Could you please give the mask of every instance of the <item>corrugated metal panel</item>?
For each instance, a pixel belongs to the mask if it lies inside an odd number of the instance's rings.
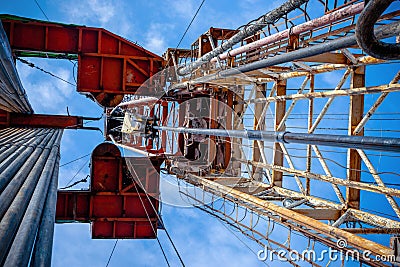
[[[63,130],[52,129],[6,128],[0,131],[0,241],[0,265],[9,266],[27,266],[32,255],[32,265],[37,266],[50,266],[55,213],[59,159],[59,147]]]
[[[33,113],[33,110],[28,100],[27,96],[17,73],[8,39],[1,23],[0,24],[0,109],[2,109],[10,112],[29,113]]]

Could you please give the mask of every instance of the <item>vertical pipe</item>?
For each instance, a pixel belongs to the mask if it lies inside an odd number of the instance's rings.
[[[43,129],[42,129],[38,131],[34,131],[33,134],[28,137],[24,138],[18,142],[17,142],[13,144],[11,142],[7,142],[3,148],[8,147],[8,149],[4,150],[0,155],[0,172],[1,172],[9,165],[7,162],[9,157],[14,157],[14,158],[18,156],[18,153],[22,153],[24,149],[25,148],[30,146],[34,143],[38,136],[44,136],[47,132]],[[21,149],[21,152],[17,151],[19,152],[14,153],[17,149]]]
[[[36,186],[16,235],[7,256],[4,266],[8,267],[19,266],[26,266],[28,265],[33,245],[41,217],[46,197],[53,173],[58,157],[59,151],[59,147],[62,131],[58,130],[54,130],[55,133],[52,139],[52,143],[50,155],[48,157]]]
[[[0,225],[0,264],[2,264],[6,257],[15,235],[17,230],[24,215],[27,207],[29,203],[36,185],[39,178],[38,175],[29,175],[29,176],[19,191],[16,197],[13,201],[9,208],[1,220]],[[36,174],[38,170],[40,171],[44,169],[43,161],[36,163],[31,172],[32,174]],[[52,135],[50,142],[48,142],[45,148],[47,150],[51,149],[54,143],[56,135],[53,132],[49,134]]]
[[[49,187],[41,221],[38,232],[32,257],[30,267],[47,267],[51,266],[51,261],[53,242],[54,228],[56,212],[57,194],[58,182],[59,166],[59,162],[60,156],[58,153],[57,157],[56,164],[54,168],[51,182]]]
[[[0,168],[1,173],[0,174],[0,192],[2,192],[7,184],[8,184],[14,175],[20,168],[32,153],[35,149],[45,138],[49,130],[47,130],[43,135],[35,139],[32,143],[27,146],[22,146],[10,155],[6,160],[1,163]]]
[[[13,132],[2,137],[0,141],[2,143],[9,143],[10,141],[15,139],[23,133],[24,133],[30,130],[27,129],[19,128],[11,128],[14,130]]]
[[[8,132],[12,131],[14,129],[12,128],[3,128],[5,129],[1,129],[0,132],[0,136],[6,136]]]
[[[22,131],[20,134],[11,140],[9,140],[6,144],[0,143],[0,155],[8,149],[14,145],[14,146],[18,147],[23,144],[27,142],[27,140],[31,139],[35,133],[34,129],[30,131],[30,129],[21,129]]]
[[[51,136],[47,135],[43,140],[41,144],[39,144],[26,160],[16,173],[10,176],[10,181],[0,195],[0,219],[4,215],[10,205],[24,182],[31,176],[39,177],[42,170],[38,168],[34,169],[33,167],[36,165],[44,165],[47,159],[50,152],[48,149],[45,149],[45,146]],[[30,186],[34,186],[36,184],[31,183]]]
[[[13,136],[9,139],[3,139],[1,143],[0,144],[3,145],[3,143],[7,141],[7,144],[19,141],[29,135],[34,133],[35,131],[35,129],[25,128],[18,128],[19,130],[17,134]]]
[[[17,128],[11,128],[11,129],[6,135],[2,135],[0,138],[0,142],[2,143],[13,137],[17,133],[19,129]]]

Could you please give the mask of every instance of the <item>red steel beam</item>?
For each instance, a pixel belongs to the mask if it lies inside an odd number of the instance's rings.
[[[161,69],[164,61],[161,57],[127,40],[104,29],[48,22],[6,15],[2,17],[3,26],[7,34],[12,49],[16,52],[22,51],[37,52],[36,55],[46,57],[46,53],[56,53],[61,58],[73,54],[78,56],[78,69],[77,92],[91,94],[97,102],[103,106],[116,106],[122,99],[124,94],[134,93],[144,82]]]
[[[11,127],[23,127],[46,128],[74,129],[87,129],[96,130],[99,128],[87,127],[84,126],[84,120],[98,120],[98,118],[89,118],[78,116],[59,115],[37,114],[10,113],[6,111],[0,110],[0,128]]]
[[[162,158],[123,158],[117,146],[110,143],[104,143],[97,146],[93,152],[91,160],[90,191],[62,190],[58,191],[56,215],[56,223],[91,222],[92,226],[92,238],[125,238],[129,239],[144,238],[156,238],[157,234],[159,201],[159,173]],[[127,160],[133,160],[132,167],[128,168]]]
[[[41,128],[69,128],[78,129],[84,127],[83,122],[83,117],[75,116],[53,115],[34,114],[30,114],[10,113],[9,127],[24,127],[22,126]]]

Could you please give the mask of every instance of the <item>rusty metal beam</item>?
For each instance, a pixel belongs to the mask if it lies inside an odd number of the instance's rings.
[[[273,203],[239,191],[212,181],[203,179],[204,178],[191,174],[187,174],[186,178],[200,185],[205,190],[211,189],[213,191],[219,192],[220,194],[229,196],[254,206],[265,212],[264,214],[268,214],[269,212],[278,216],[287,222],[291,222],[307,229],[311,229],[318,234],[313,234],[309,232],[310,235],[323,235],[330,238],[337,239],[342,238],[346,240],[348,245],[364,251],[368,250],[374,255],[393,255],[393,250],[388,247],[349,233],[338,228],[333,227],[286,208],[277,205]]]
[[[328,209],[323,209],[319,208],[321,209],[292,209],[296,212],[306,216],[312,218],[316,220],[336,220],[340,217],[341,211],[342,210]]]
[[[281,165],[274,165],[257,162],[248,161],[244,160],[244,162],[247,162],[253,165],[258,166],[269,169],[275,171],[283,172],[303,177],[327,182],[333,184],[339,185],[346,186],[346,188],[351,188],[370,191],[371,192],[400,197],[400,190],[392,188],[385,187],[361,182],[338,178],[338,177],[329,176],[313,173],[309,173],[305,171],[298,170],[280,166]]]
[[[243,129],[243,125],[241,117],[245,111],[245,106],[246,105],[238,103],[243,101],[244,97],[244,88],[243,86],[239,86],[237,91],[234,95],[234,103],[235,103],[233,107],[234,111],[233,123],[234,129]],[[241,146],[242,140],[239,138],[231,138],[232,152],[232,159],[237,158],[241,158],[242,154],[241,150]],[[239,176],[241,173],[241,164],[239,161],[235,160],[231,160],[230,167],[231,174],[235,176]]]
[[[8,118],[6,127],[24,127],[47,128],[74,129],[83,129],[98,130],[98,127],[88,127],[84,126],[84,120],[98,120],[101,118],[91,118],[78,116],[58,115],[36,114],[9,113],[8,114]]]
[[[396,228],[400,229],[400,222],[385,218],[382,217],[368,212],[350,208],[348,211],[351,218],[374,226],[388,228]]]
[[[344,208],[344,205],[336,203],[332,201],[320,198],[313,196],[306,196],[298,192],[288,189],[274,186],[276,187],[271,188],[280,196],[288,197],[294,199],[305,199],[311,204],[317,207],[322,208],[328,208],[332,209],[341,210]]]
[[[284,117],[286,108],[286,102],[282,101],[283,102],[275,102],[275,111],[274,128],[276,131]],[[284,155],[281,147],[279,143],[275,141],[273,152],[273,165],[283,166]],[[278,97],[286,95],[286,84],[287,86],[286,80],[280,80],[276,82],[276,97]],[[272,173],[272,185],[282,187],[283,177],[282,172],[274,171]]]
[[[351,95],[350,98],[349,119],[348,132],[349,135],[353,135],[354,130],[363,118],[364,104],[364,95],[360,94],[358,95]],[[347,157],[347,179],[350,181],[360,182],[361,178],[361,158],[356,149],[349,149]],[[346,187],[346,203],[347,207],[356,209],[360,209],[360,190],[358,189]],[[352,74],[350,86],[352,88],[359,88],[365,86],[365,67],[363,66],[352,70]],[[361,136],[364,134],[363,129],[356,135]]]
[[[210,122],[209,127],[210,129],[214,129],[218,128],[218,115],[219,105],[218,98],[217,94],[213,94],[210,98],[209,114]],[[215,164],[217,161],[217,154],[216,137],[212,136],[211,135],[208,141],[208,163],[214,168],[215,168]]]
[[[400,228],[342,228],[344,231],[355,234],[385,234],[396,235],[400,234]]]
[[[302,94],[295,94],[279,96],[248,100],[249,101],[245,101],[249,103],[266,102],[278,102],[282,101],[299,99],[320,98],[345,96],[364,94],[371,94],[387,92],[395,92],[400,91],[400,84],[388,84],[384,85],[354,88],[343,90],[331,90],[322,92],[318,92]]]
[[[317,74],[335,71],[348,68],[349,66],[348,64],[340,63],[334,63],[330,64],[322,64],[310,67],[313,74]],[[352,67],[356,67],[365,65],[380,64],[386,62],[383,60],[377,59],[370,56],[357,57],[357,64]],[[297,70],[293,71],[288,70],[285,72],[280,74],[275,78],[282,79],[288,79],[302,76],[306,76],[310,74],[310,71],[301,71]],[[257,78],[255,82],[267,82],[274,80],[270,78]],[[301,60],[304,61],[304,59]]]
[[[226,93],[226,105],[224,105],[226,118],[225,121],[225,128],[229,130],[229,129],[233,129],[233,109],[232,111],[233,105],[233,101],[234,93],[230,90],[229,89]],[[228,168],[229,165],[231,160],[232,152],[232,145],[230,141],[230,138],[225,138],[225,144],[224,142],[225,149],[224,154],[225,152],[224,161],[224,169]]]

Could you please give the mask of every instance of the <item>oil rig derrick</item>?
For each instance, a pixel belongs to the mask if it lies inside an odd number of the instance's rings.
[[[397,102],[400,76],[400,47],[395,40],[400,34],[400,5],[392,0],[355,1],[339,0],[290,0],[238,29],[211,28],[186,49],[170,48],[160,57],[125,39],[102,29],[40,21],[6,15],[2,16],[1,43],[2,54],[0,113],[0,189],[0,263],[7,266],[24,265],[46,266],[50,264],[53,229],[55,223],[91,222],[93,238],[157,238],[157,229],[164,227],[159,213],[160,201],[160,186],[164,176],[173,177],[178,194],[191,205],[220,220],[260,245],[267,252],[288,264],[299,266],[299,261],[314,266],[329,265],[330,260],[311,257],[309,253],[331,248],[347,258],[338,260],[344,265],[348,259],[372,266],[389,266],[400,263],[400,221],[398,167],[394,166],[400,152],[399,113],[393,106]],[[85,129],[84,121],[95,119],[86,117],[34,114],[15,69],[14,58],[43,57],[77,59],[78,63],[77,91],[87,95],[105,108],[104,142],[95,148],[91,157],[90,189],[85,191],[57,190],[60,141],[63,129]]]

